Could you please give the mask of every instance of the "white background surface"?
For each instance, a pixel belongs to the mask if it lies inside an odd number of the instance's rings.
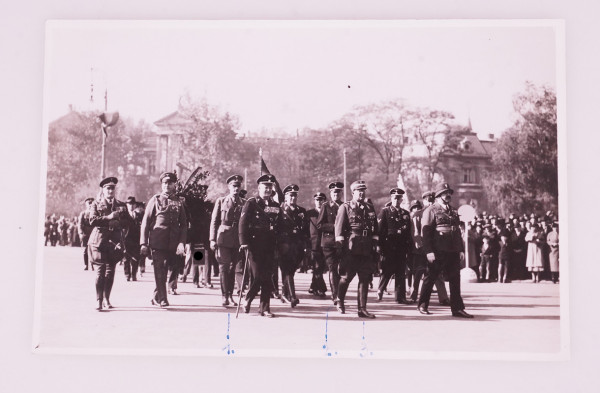
[[[192,391],[341,391],[486,391],[593,392],[600,386],[598,375],[598,257],[595,245],[598,239],[597,198],[599,136],[597,131],[599,50],[598,6],[588,1],[444,1],[410,2],[406,1],[330,2],[324,6],[322,1],[284,2],[280,1],[237,2],[223,1],[102,1],[82,6],[82,1],[46,1],[0,2],[0,69],[2,142],[0,146],[2,189],[0,202],[2,235],[0,244],[3,272],[0,276],[0,392],[17,392]],[[42,122],[42,98],[45,19],[183,19],[265,19],[502,18],[562,18],[566,19],[567,75],[567,126],[568,183],[561,183],[561,192],[569,192],[569,217],[571,360],[563,362],[441,361],[324,360],[179,358],[115,356],[32,355],[31,345],[35,278],[35,242],[39,239],[38,216]]]

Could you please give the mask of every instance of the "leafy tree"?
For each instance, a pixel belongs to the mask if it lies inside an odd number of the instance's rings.
[[[511,211],[524,212],[534,211],[557,210],[558,202],[557,124],[556,119],[556,94],[552,88],[545,86],[537,86],[528,81],[523,91],[514,96],[513,103],[515,114],[514,124],[499,137],[496,149],[492,156],[493,167],[484,179],[484,184],[487,189],[490,200],[498,205],[500,210],[505,214]]]
[[[357,142],[363,143],[375,153],[378,167],[387,180],[398,173],[402,165],[403,153],[406,142],[406,135],[405,122],[409,112],[403,101],[397,100],[392,100],[361,106],[357,106],[342,118],[340,122],[354,137]]]
[[[411,170],[419,172],[421,176],[424,180],[422,184],[427,190],[433,189],[435,179],[440,177],[443,164],[444,155],[455,147],[458,141],[458,136],[451,126],[451,121],[455,118],[451,113],[439,110],[434,110],[427,108],[414,108],[407,114],[406,127],[413,139],[413,144],[409,158],[406,159],[403,168],[403,175],[407,175]]]
[[[48,136],[48,153],[46,207],[46,212],[74,216],[83,208],[82,201],[87,197],[96,197],[99,191],[102,137],[98,116],[99,112],[83,112],[71,111],[70,113],[50,124]],[[143,134],[149,130],[149,126],[142,123],[135,125],[129,120],[120,119],[118,123],[108,129],[108,136],[106,142],[106,176],[115,176],[119,177],[118,198],[123,199],[130,195],[143,199],[149,195],[136,195],[136,177],[143,165]]]
[[[219,107],[211,105],[204,98],[196,99],[187,94],[181,98],[178,110],[190,122],[183,129],[183,139],[181,155],[182,160],[190,169],[199,166],[211,173],[207,180],[209,197],[219,196],[226,192],[226,186],[223,179],[234,172],[239,172],[247,163],[246,144],[241,136],[237,132],[239,128],[239,119],[234,115],[227,112],[222,113]]]

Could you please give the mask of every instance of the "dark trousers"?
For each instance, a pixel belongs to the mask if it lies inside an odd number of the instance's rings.
[[[166,250],[152,249],[152,257],[154,270],[155,284],[156,286],[154,292],[154,300],[159,303],[163,301],[168,302],[167,297],[167,275],[169,268],[176,265],[176,256],[175,252]]]
[[[139,263],[140,255],[136,255],[130,252],[126,252],[124,260],[124,271],[125,275],[128,279],[132,278],[136,280]]]
[[[323,255],[327,266],[329,271],[328,275],[331,291],[332,300],[337,301],[338,297],[340,277],[339,270],[339,258],[336,254],[336,250],[333,248],[323,248]]]
[[[81,244],[83,248],[83,255],[84,265],[87,269],[89,266],[89,253],[87,247],[88,241],[88,237],[85,237],[81,239]],[[93,264],[92,267],[93,269]]]
[[[312,264],[313,268],[312,279],[310,287],[313,291],[320,291],[324,293],[327,291],[327,287],[325,281],[323,277],[323,273],[325,269],[325,261],[323,253],[321,250],[312,250],[311,255]]]
[[[392,275],[395,276],[395,300],[397,301],[406,302],[406,275],[407,253],[398,251],[392,251],[384,253],[385,257],[382,266],[382,274],[379,283],[378,292],[383,293]]]
[[[95,285],[98,302],[105,299],[109,301],[114,280],[115,270],[116,265],[122,256],[122,252],[111,248],[108,250],[101,250],[96,246],[92,245],[88,245],[89,258],[96,267],[97,272]]]
[[[353,255],[348,253],[342,257],[339,268],[340,276],[338,297],[340,301],[344,301],[350,283],[357,274],[359,278],[359,287],[368,288],[368,285],[372,277],[373,270],[372,255]],[[366,299],[365,301],[365,308],[366,306]],[[358,300],[360,301],[360,295]]]
[[[177,283],[179,274],[183,272],[184,267],[185,263],[185,257],[180,255],[176,255],[173,259],[173,263],[168,265],[168,288],[173,290],[177,289]]]
[[[280,263],[280,267],[282,279],[282,295],[291,300],[297,299],[295,289],[295,283],[294,278],[296,270],[300,267],[304,256],[304,252],[301,245],[296,243],[291,243],[286,253],[281,254]]]
[[[241,255],[238,248],[218,247],[215,253],[216,258],[219,264],[219,271],[222,296],[232,296],[234,289],[235,281],[236,267],[240,261]]]
[[[438,277],[442,272],[449,282],[450,292],[450,300],[452,313],[465,309],[461,294],[460,281],[460,254],[457,252],[436,252],[436,259],[433,263],[429,263],[427,272],[424,279],[421,294],[419,300],[419,306],[423,305],[426,308],[428,308],[433,287]]]
[[[274,264],[274,245],[256,244],[258,245],[250,245],[249,251],[249,266],[252,273],[253,279],[246,296],[246,301],[251,302],[260,290],[260,311],[270,311],[270,299],[273,288],[273,283],[272,278],[273,272],[272,268]]]
[[[244,277],[245,259],[246,258],[245,254],[240,254],[240,260],[236,263],[235,270],[235,280],[237,287],[237,291],[243,290],[244,286],[248,285],[251,273],[250,272],[249,266],[246,266],[246,272]]]

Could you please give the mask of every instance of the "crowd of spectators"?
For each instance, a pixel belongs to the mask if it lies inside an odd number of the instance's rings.
[[[509,282],[513,280],[531,280],[536,283],[542,280],[551,280],[555,283],[559,281],[558,240],[558,218],[554,212],[550,211],[541,216],[534,213],[521,215],[511,214],[506,218],[484,212],[468,223],[468,234],[469,246],[468,251],[469,267],[473,268],[477,274],[479,282]]]
[[[64,246],[79,247],[81,243],[78,231],[78,217],[69,218],[64,216],[57,217],[56,213],[46,217],[44,229],[44,239],[45,237],[44,245],[57,246]]]

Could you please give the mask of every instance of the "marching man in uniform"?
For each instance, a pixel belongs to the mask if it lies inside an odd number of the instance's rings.
[[[399,188],[393,188],[390,190],[391,204],[383,208],[380,213],[378,218],[380,247],[384,257],[382,264],[382,275],[380,279],[378,291],[378,300],[382,300],[383,293],[392,275],[395,275],[395,301],[400,304],[406,304],[406,271],[407,259],[412,246],[410,213],[401,207],[402,198],[405,192]]]
[[[273,288],[272,278],[276,247],[278,231],[281,227],[283,220],[282,212],[279,204],[271,198],[276,177],[270,174],[265,174],[257,179],[258,187],[258,197],[248,198],[242,210],[239,225],[239,233],[240,249],[246,252],[253,279],[245,298],[244,311],[249,313],[252,300],[261,291],[259,312],[261,316],[265,316],[271,318],[275,316],[270,310],[270,299]]]
[[[238,306],[233,297],[233,293],[235,281],[236,265],[241,260],[238,225],[245,200],[239,196],[240,187],[244,177],[240,175],[233,175],[228,178],[227,182],[229,190],[229,195],[217,199],[212,213],[209,238],[210,242],[210,247],[215,253],[219,266],[221,290],[223,300],[221,305],[225,306],[231,305]]]
[[[310,235],[308,225],[308,218],[305,209],[296,203],[298,195],[299,186],[295,184],[289,184],[284,189],[285,201],[282,206],[283,218],[283,224],[278,234],[279,241],[280,261],[280,268],[282,276],[282,300],[290,302],[292,309],[299,303],[295,289],[294,275],[296,270],[300,265],[308,248]]]
[[[459,216],[457,211],[449,205],[453,191],[446,182],[435,192],[436,202],[426,208],[423,212],[421,221],[423,248],[427,258],[428,266],[418,304],[418,311],[422,314],[431,314],[428,309],[432,288],[441,271],[449,281],[451,310],[454,317],[467,318],[474,318],[464,310],[465,307],[461,296],[460,279],[460,263],[464,258],[464,246],[461,233]]]
[[[317,227],[321,235],[320,244],[329,272],[329,279],[332,298],[334,305],[338,306],[338,291],[340,278],[339,271],[339,265],[342,249],[337,249],[335,239],[335,222],[339,208],[342,203],[342,196],[344,185],[342,182],[333,182],[328,185],[330,191],[331,201],[322,205],[317,222]]]
[[[353,199],[342,204],[339,208],[335,223],[335,234],[336,246],[343,254],[340,264],[340,277],[337,307],[341,314],[345,314],[345,296],[349,285],[356,274],[359,278],[357,302],[358,302],[358,316],[364,318],[375,318],[375,315],[369,313],[366,308],[369,283],[374,269],[373,258],[374,250],[379,252],[378,239],[378,227],[376,214],[373,205],[365,202],[365,192],[367,187],[364,181],[358,180],[351,184]]]
[[[99,182],[102,191],[98,198],[90,206],[89,222],[93,228],[88,241],[88,247],[89,257],[97,268],[96,289],[98,305],[97,310],[102,311],[103,305],[109,308],[113,308],[110,302],[110,296],[114,280],[116,266],[123,256],[124,246],[122,229],[128,226],[128,217],[125,204],[115,198],[115,190],[118,179],[114,177],[108,177]]]
[[[177,177],[174,173],[166,172],[160,175],[162,193],[154,195],[148,202],[141,225],[140,244],[140,254],[150,256],[153,262],[156,287],[150,303],[163,307],[168,306],[166,282],[168,268],[176,265],[177,255],[184,255],[188,223],[183,199],[175,195]]]

